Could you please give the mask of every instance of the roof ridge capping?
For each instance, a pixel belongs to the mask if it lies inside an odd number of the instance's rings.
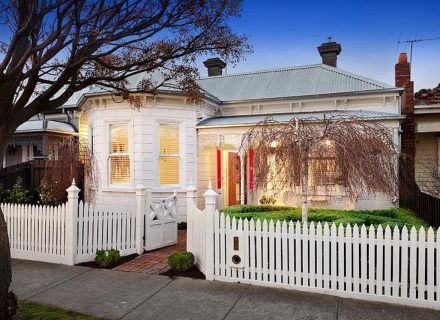
[[[234,73],[216,76],[211,76],[199,77],[198,80],[209,80],[219,78],[224,78],[240,76],[246,75],[250,75],[266,73],[277,72],[287,71],[299,69],[316,68],[322,66],[322,64],[311,64],[309,65],[295,66],[266,69],[259,70]]]
[[[199,77],[198,80],[209,80],[225,78],[230,78],[249,75],[255,75],[267,73],[271,73],[288,71],[295,70],[317,68],[321,68],[354,79],[365,82],[382,89],[391,89],[396,87],[389,84],[367,77],[340,68],[334,67],[322,63],[320,64],[314,64],[298,66],[280,67],[282,68],[264,69],[255,71],[251,71],[235,73],[224,75],[203,77]]]

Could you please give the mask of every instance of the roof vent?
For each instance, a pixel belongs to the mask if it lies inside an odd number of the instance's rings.
[[[211,58],[203,62],[208,71],[208,76],[221,76],[222,74],[222,70],[226,67],[226,63],[219,58]]]
[[[336,68],[337,66],[337,57],[340,53],[342,51],[341,46],[341,45],[333,41],[332,42],[332,37],[328,37],[328,42],[324,43],[323,43],[318,47],[318,51],[322,58],[322,63]]]

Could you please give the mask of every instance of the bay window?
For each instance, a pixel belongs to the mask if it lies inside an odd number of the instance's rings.
[[[115,124],[109,124],[109,175],[111,184],[126,184],[130,182],[130,166],[129,143],[129,136],[128,123],[119,123]]]
[[[173,123],[159,123],[159,185],[180,185],[180,149],[179,124]]]

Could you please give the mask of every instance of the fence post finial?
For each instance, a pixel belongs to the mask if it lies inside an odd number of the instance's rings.
[[[144,251],[144,218],[146,206],[146,187],[141,183],[136,185],[135,189],[136,195],[136,207],[135,212],[136,216],[135,233],[135,245],[137,254],[141,255]]]
[[[75,180],[75,178],[72,179],[72,184],[71,185],[75,186],[76,185]]]
[[[77,249],[77,229],[78,211],[78,207],[79,195],[80,189],[73,183],[66,191],[68,195],[68,200],[66,208],[66,232],[65,249],[67,260],[67,265],[74,265],[76,261]]]

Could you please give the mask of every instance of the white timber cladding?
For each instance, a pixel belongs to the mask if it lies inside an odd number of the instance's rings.
[[[313,196],[308,197],[312,207],[316,207],[346,209],[381,209],[394,207],[393,198],[389,196],[381,195],[367,195],[359,197],[355,201],[345,193],[342,186],[335,185],[331,188],[321,187],[315,187]],[[249,126],[233,126],[231,127],[224,127],[202,128],[198,129],[198,134],[199,144],[209,136],[213,142],[212,145],[206,147],[199,151],[198,162],[198,205],[202,206],[201,195],[207,190],[209,181],[215,182],[217,169],[216,165],[215,144],[213,136],[219,136],[230,137],[234,135],[239,137],[247,132],[251,127]],[[301,197],[293,194],[283,189],[277,198],[277,205],[286,205],[301,206]],[[400,140],[399,133],[400,123],[399,119],[389,119],[385,120],[375,120],[384,126],[390,129],[390,132],[393,136],[396,146],[400,146]],[[246,168],[246,186],[245,190],[248,203],[258,203],[258,199],[263,195],[262,191],[253,192],[249,187],[248,171]],[[217,203],[218,208],[224,207],[221,200],[225,192],[227,178],[222,169],[222,189],[215,189],[218,194]],[[221,149],[235,151],[238,147],[226,143],[221,146]],[[397,116],[398,109],[396,107],[395,111]],[[272,192],[269,190],[268,195]],[[298,190],[296,194],[300,194]]]
[[[217,116],[227,116],[259,114],[355,110],[369,112],[382,112],[395,115],[396,119],[381,120],[382,124],[389,127],[394,133],[396,144],[399,140],[399,133],[400,99],[397,93],[386,93],[382,94],[373,94],[277,100],[271,100],[218,104],[209,100],[197,106],[186,104],[184,97],[174,95],[160,96],[154,101],[147,98],[140,109],[131,108],[127,101],[115,102],[108,96],[103,96],[97,99],[89,98],[85,107],[89,128],[89,142],[96,158],[100,175],[100,182],[97,190],[91,193],[97,203],[116,204],[131,204],[134,200],[135,186],[142,182],[154,196],[168,197],[176,190],[178,195],[177,208],[178,221],[186,221],[184,191],[191,179],[197,183],[199,197],[206,190],[210,179],[214,184],[216,180],[216,144],[198,149],[198,137],[205,135],[241,135],[248,130],[249,126],[205,128],[196,129],[196,124],[202,119]],[[123,184],[111,184],[108,175],[108,145],[108,128],[111,123],[128,122],[129,130],[130,182]],[[160,169],[159,128],[161,123],[179,125],[179,183],[160,184]],[[321,205],[349,208],[380,208],[393,206],[391,199],[386,198],[368,197],[360,200],[355,204],[343,201],[339,198]],[[253,195],[247,187],[248,179],[246,183],[247,200],[253,202],[258,200],[258,195]],[[237,150],[236,146],[223,146],[223,150]],[[224,190],[216,190],[221,198]],[[226,181],[222,181],[222,187],[226,186]],[[313,206],[322,206],[318,203]]]
[[[383,94],[347,96],[339,96],[320,98],[305,98],[300,100],[292,99],[287,99],[279,101],[272,101],[268,100],[264,101],[243,102],[231,104],[225,104],[221,106],[221,112],[222,116],[250,115],[257,114],[283,113],[300,112],[307,112],[334,111],[357,110],[377,112],[383,112],[398,115],[400,114],[399,105],[400,99],[398,93],[390,93],[388,94]]]
[[[135,200],[135,186],[141,183],[147,187],[154,197],[165,197],[170,196],[177,190],[177,215],[179,221],[186,221],[185,198],[185,190],[190,179],[196,181],[196,160],[197,152],[196,135],[197,111],[195,106],[187,106],[183,98],[177,97],[164,98],[159,97],[154,101],[148,101],[139,109],[132,108],[127,100],[119,103],[108,97],[89,102],[85,107],[89,128],[89,133],[93,132],[93,139],[89,139],[96,161],[99,173],[99,181],[98,188],[92,192],[94,199],[90,199],[97,203],[129,205],[133,204]],[[159,185],[159,143],[158,129],[160,123],[170,123],[179,125],[179,145],[180,171],[179,184],[167,185]],[[109,178],[109,126],[115,123],[127,123],[129,128],[130,183],[112,184]]]

